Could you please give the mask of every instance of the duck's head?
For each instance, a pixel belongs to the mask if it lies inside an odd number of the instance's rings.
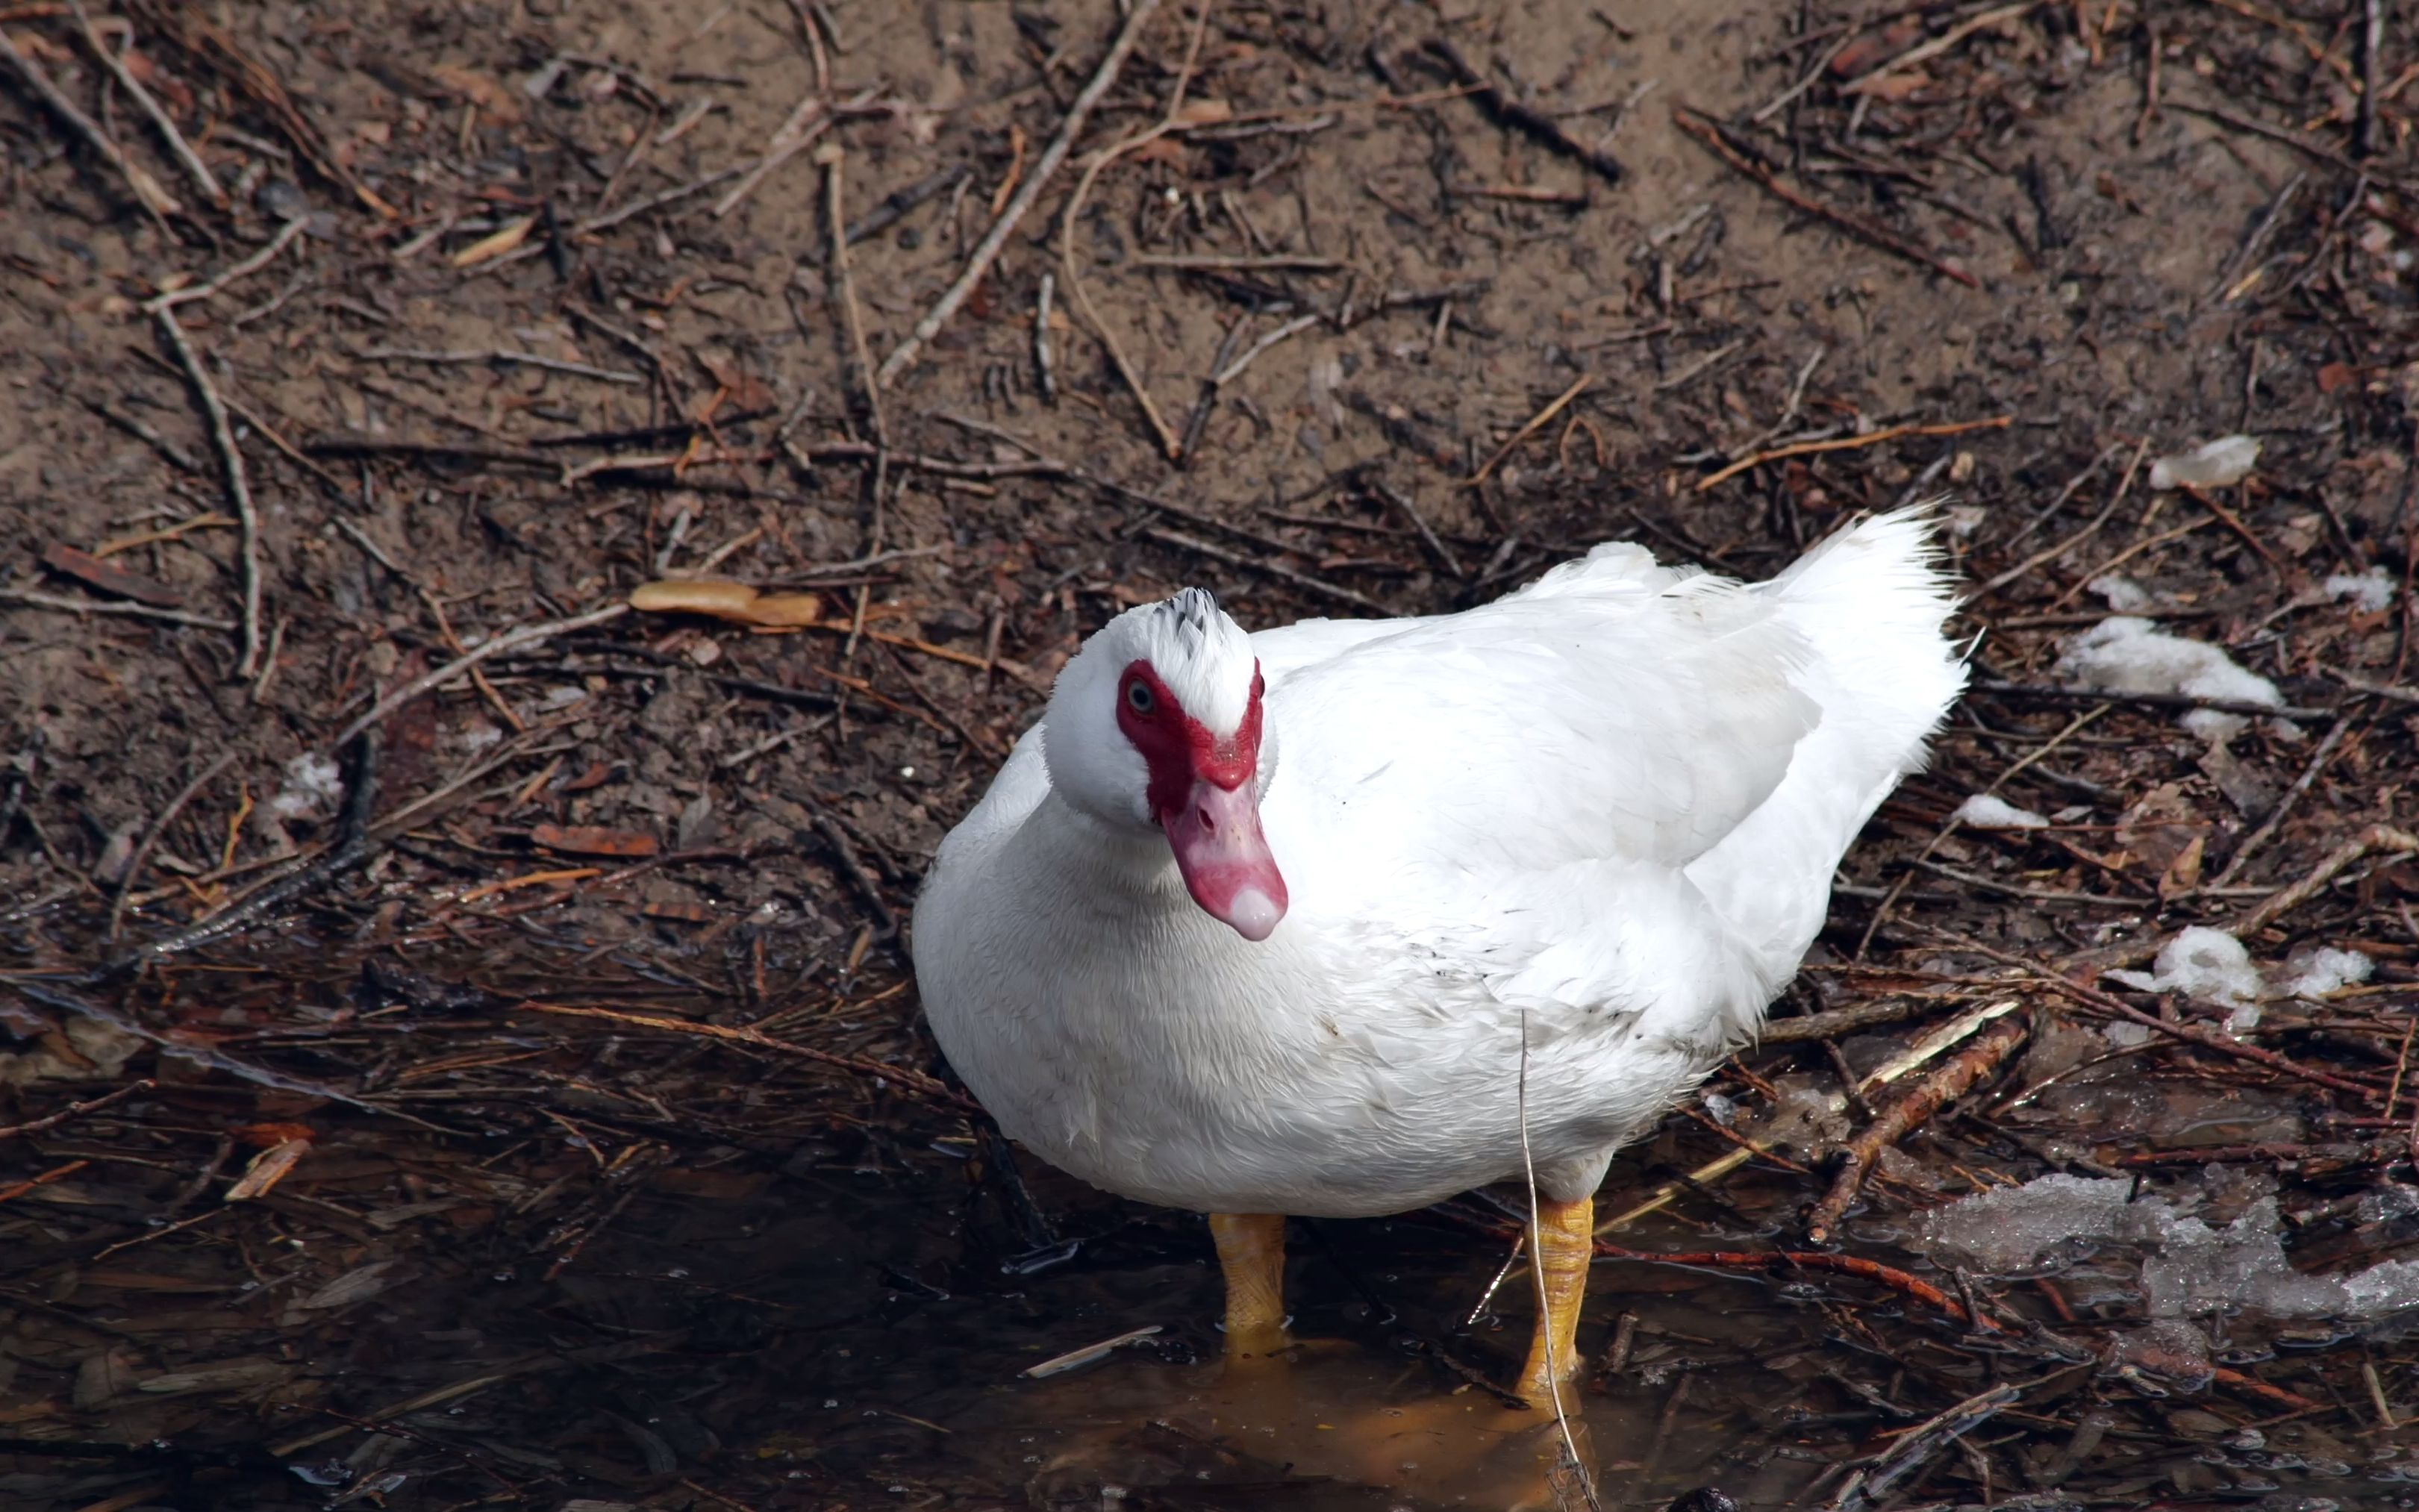
[[[1059,674],[1045,717],[1044,753],[1054,789],[1079,809],[1112,826],[1162,832],[1191,896],[1200,907],[1253,942],[1268,938],[1287,908],[1287,888],[1262,831],[1258,800],[1275,765],[1273,740],[1265,737],[1262,676],[1248,637],[1206,590],[1189,589],[1167,600],[1129,609],[1093,635]]]

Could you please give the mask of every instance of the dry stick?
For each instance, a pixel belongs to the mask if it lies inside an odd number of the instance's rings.
[[[162,293],[146,304],[181,364],[203,409],[240,529],[241,585],[241,650],[235,679],[249,682],[256,675],[262,645],[261,622],[262,578],[259,558],[259,518],[242,455],[234,439],[228,410],[174,311],[178,304],[207,300],[233,282],[268,265],[300,233],[304,223],[298,219],[287,222],[271,242],[203,284]]]
[[[819,152],[817,160],[825,169],[825,202],[829,259],[839,275],[843,307],[857,378],[862,389],[875,441],[886,449],[888,442],[880,396],[881,385],[874,380],[841,213],[844,180],[844,151],[836,142]],[[878,498],[881,481],[878,475],[875,484]],[[878,541],[871,549],[880,550]]]
[[[1757,181],[1771,193],[1795,208],[1825,220],[1876,247],[1927,268],[1977,290],[1982,285],[1973,274],[1896,233],[1849,214],[1783,185],[1773,172],[1734,147],[1709,119],[1692,119],[1693,113],[1686,107],[1674,107],[1672,119],[1677,128],[1701,141],[1733,168]]]
[[[1266,574],[1287,582],[1307,594],[1345,603],[1380,616],[1390,615],[1393,611],[1384,605],[1359,593],[1270,562],[1245,556],[1165,528],[1154,527],[1142,532],[1150,539],[1230,565]]]
[[[386,696],[327,744],[329,749],[338,749],[405,704],[501,653],[607,623],[631,611],[628,603],[616,603],[582,615],[524,626],[492,637],[467,654],[408,683]]]
[[[2210,887],[2218,889],[2227,886],[2263,844],[2272,839],[2298,801],[2303,796],[2334,755],[2353,722],[2354,715],[2350,712],[2338,716],[2300,775],[2260,825],[2243,841]]]
[[[1902,424],[1858,436],[1795,443],[1755,454],[1730,464],[1698,483],[1697,491],[1703,492],[1746,471],[1779,460],[1807,455],[1864,448],[1904,438],[1953,436],[1978,430],[2005,428],[2014,422],[2011,414],[1983,420],[1933,424]]]
[[[23,1123],[0,1129],[0,1139],[29,1137],[46,1133],[73,1119],[156,1088],[158,1082],[146,1076],[99,1097],[74,1103],[55,1113]]]
[[[1585,374],[1536,413],[1464,482],[1463,486],[1476,486],[1482,484],[1510,453],[1550,421],[1595,382],[1595,374]]]
[[[80,0],[69,0],[70,8],[77,20],[88,47],[123,90],[136,101],[205,198],[223,209],[229,200],[206,163],[183,137],[171,117],[100,36]]]
[[[780,1040],[746,1026],[725,1026],[699,1021],[665,1019],[605,1009],[557,1004],[530,1000],[515,1005],[523,1011],[564,1016],[598,1019],[632,1026],[717,1040],[777,1055],[793,1057],[890,1081],[923,1099],[960,1113],[979,1113],[979,1106],[938,1080],[910,1067],[824,1051]]]
[[[104,939],[114,942],[118,936],[131,891],[162,832],[191,800],[235,760],[236,751],[225,751],[180,789],[147,827],[129,858],[111,906]]]
[[[1117,159],[1175,131],[1173,124],[1164,122],[1129,136],[1091,156],[1061,216],[1060,259],[1071,301],[1101,340],[1114,366],[1143,410],[1169,461],[1180,458],[1181,447],[1123,349],[1112,327],[1101,319],[1083,285],[1073,245],[1082,203],[1100,172]]]
[[[2037,8],[2042,0],[2019,0],[2013,4],[2005,5],[1975,15],[1938,37],[1909,49],[1841,87],[1841,95],[1867,94],[1887,76],[1949,51],[1973,33],[2020,17]]]
[[[2009,1016],[1993,1025],[1965,1048],[1892,1103],[1846,1146],[1846,1157],[1829,1191],[1810,1214],[1806,1231],[1810,1241],[1819,1245],[1830,1242],[1836,1228],[1880,1153],[1950,1103],[2000,1069],[2029,1036],[2029,1023],[2021,1016]]]
[[[2098,516],[2069,537],[2034,554],[1980,585],[1967,595],[1968,602],[1975,601],[2022,578],[2040,565],[2057,559],[2098,532],[2112,516],[2129,491],[2149,443],[2146,437],[2137,444],[2135,452],[2108,503]],[[2082,580],[2089,582],[2091,574]]]
[[[2381,57],[2384,41],[2384,0],[2364,0],[2364,22],[2362,37],[2362,82],[2359,94],[2354,150],[2362,158],[2374,157],[2379,150],[2379,96]]]
[[[1055,406],[1057,398],[1056,382],[1050,339],[1050,322],[1055,287],[1055,273],[1045,270],[1040,276],[1035,314],[1034,353],[1040,394],[1045,405]]]
[[[53,83],[40,67],[16,47],[4,29],[0,29],[0,58],[9,63],[29,89],[102,160],[117,170],[145,209],[158,219],[181,212],[181,207],[147,171],[128,158],[122,150]]]
[[[137,603],[91,600],[0,586],[0,600],[69,612],[139,617],[216,630],[231,630],[238,627],[236,621],[205,616],[182,610],[159,608]]]
[[[1553,151],[1585,165],[1610,182],[1620,183],[1625,175],[1624,167],[1611,154],[1586,146],[1569,133],[1557,120],[1511,97],[1474,67],[1446,39],[1434,38],[1424,44],[1423,51],[1441,64],[1454,80],[1470,91],[1485,111],[1499,121],[1521,131]]]
[[[2272,895],[2230,925],[2228,931],[2241,938],[2256,933],[2319,892],[2345,867],[2375,851],[2406,855],[2419,853],[2419,834],[2380,824],[2365,829],[2327,855],[2302,880]]]
[[[875,378],[876,386],[886,388],[915,361],[923,347],[942,329],[970,297],[1066,158],[1092,110],[1118,78],[1143,30],[1158,8],[1159,0],[1137,0],[1114,43],[1075,101],[1026,180],[977,247],[961,276],[884,362]]]

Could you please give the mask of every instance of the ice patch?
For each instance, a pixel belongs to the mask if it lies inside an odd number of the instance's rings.
[[[296,819],[331,811],[343,790],[341,770],[335,760],[316,752],[306,752],[291,760],[285,768],[285,780],[269,805],[272,813],[282,818]]]
[[[2112,610],[2120,614],[2130,614],[2151,609],[2155,597],[2139,583],[2129,578],[2118,575],[2105,575],[2089,581],[2088,590],[2102,596]]]
[[[2121,615],[2109,618],[2069,640],[2057,671],[2070,686],[2090,690],[2142,694],[2180,695],[2272,706],[2281,706],[2282,699],[2273,683],[2238,665],[2220,647],[2166,634],[2147,619]],[[2240,716],[2214,710],[2191,710],[2180,720],[2188,731],[2214,742],[2231,739],[2247,722]]]
[[[2158,458],[2152,465],[2149,486],[2154,490],[2169,490],[2180,486],[2216,487],[2234,486],[2251,471],[2261,453],[2262,442],[2249,435],[2232,434],[2209,441],[2193,450]]]
[[[2297,956],[2288,961],[2277,975],[2283,980],[2275,981],[2278,995],[2321,997],[2344,987],[2367,981],[2374,970],[2374,960],[2359,951],[2322,947],[2305,956]]]
[[[2055,1173],[2013,1188],[1992,1188],[1923,1214],[1917,1227],[1918,1247],[1986,1273],[2003,1274],[2030,1270],[2074,1240],[2089,1245],[2113,1240],[2146,1243],[2163,1233],[2171,1215],[2163,1201],[2127,1202],[2136,1183],[2127,1179],[2090,1179]]]
[[[2293,997],[2321,998],[2347,986],[2367,981],[2375,963],[2363,952],[2328,947],[2299,953],[2283,963],[2264,969],[2253,963],[2246,949],[2231,933],[2201,926],[2189,926],[2161,948],[2151,972],[2111,970],[2106,978],[2143,992],[2181,992],[2194,1000],[2229,1010],[2228,1029],[2239,1034],[2257,1025],[2261,1001]]]
[[[2265,983],[2242,943],[2230,933],[2202,926],[2187,926],[2159,950],[2152,972],[2110,971],[2107,977],[2141,991],[2163,992],[2181,991],[2196,1000],[2236,1009],[2262,997]]]
[[[2337,1318],[2370,1321],[2419,1307],[2419,1260],[2390,1260],[2350,1274],[2306,1274],[2293,1270],[2283,1252],[2279,1209],[2273,1194],[2252,1201],[2231,1224],[2213,1228],[2197,1217],[2183,1216],[2165,1197],[2149,1194],[2128,1202],[2135,1183],[2127,1180],[2092,1180],[2060,1174],[2042,1177],[2021,1187],[1987,1190],[1924,1214],[1916,1226],[1915,1242],[1936,1258],[2001,1275],[2035,1271],[2083,1245],[2115,1242],[2143,1246],[2141,1286],[2150,1318],[2164,1319],[2247,1312],[2283,1319]]]
[[[1977,794],[1966,798],[1952,816],[1957,822],[1980,829],[2027,829],[2046,827],[2051,822],[2043,815],[2011,804],[1992,795]]]
[[[2365,573],[2358,575],[2333,575],[2324,579],[2323,590],[2332,600],[2350,600],[2360,611],[2371,613],[2381,612],[2392,605],[2399,590],[2399,584],[2380,566],[2371,566]]]

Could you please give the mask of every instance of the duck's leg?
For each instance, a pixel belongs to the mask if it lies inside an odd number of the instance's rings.
[[[1268,1354],[1287,1345],[1283,1300],[1285,1217],[1277,1214],[1212,1214],[1208,1216],[1225,1283],[1225,1350],[1230,1358]]]
[[[1536,1202],[1537,1219],[1530,1237],[1541,1304],[1532,1349],[1515,1390],[1541,1412],[1554,1407],[1555,1388],[1574,1377],[1579,1367],[1576,1334],[1593,1256],[1593,1196],[1560,1203],[1540,1196]]]

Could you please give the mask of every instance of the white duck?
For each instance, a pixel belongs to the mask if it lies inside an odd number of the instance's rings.
[[[1518,1391],[1542,1404],[1572,1371],[1596,1188],[1614,1151],[1755,1028],[1824,921],[1834,867],[1883,796],[1912,769],[1964,675],[1940,630],[1950,603],[1919,511],[1869,518],[1756,586],[1657,565],[1641,547],[1609,543],[1502,600],[1460,614],[1385,621],[1312,621],[1248,635],[1198,588],[1120,614],[1086,641],[982,800],[942,844],[915,913],[914,956],[929,1022],[952,1064],[1009,1135],[1072,1175],[1133,1199],[1208,1211],[1226,1277],[1228,1350],[1257,1353],[1282,1342],[1282,1217],[1394,1214],[1534,1170],[1540,1320]]]

